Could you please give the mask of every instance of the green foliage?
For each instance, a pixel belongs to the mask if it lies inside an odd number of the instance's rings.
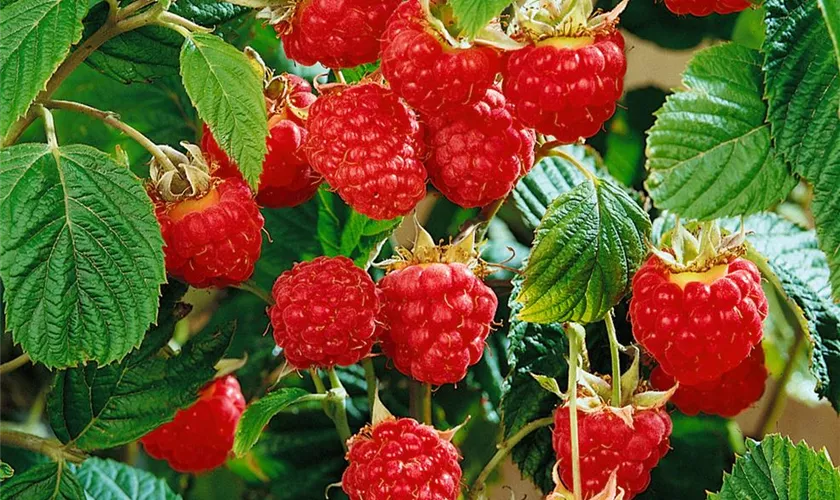
[[[840,66],[840,2],[837,0],[818,0],[818,4],[824,18],[827,28],[832,40],[838,64]],[[840,115],[840,109],[837,114]]]
[[[647,143],[649,176],[646,185],[657,207],[673,211],[684,217],[702,219],[749,214],[765,209],[782,200],[797,182],[776,154],[771,143],[770,126],[764,122],[767,108],[762,98],[761,77],[761,59],[758,52],[731,44],[713,46],[696,54],[683,74],[683,83],[687,90],[677,92],[668,97],[664,106],[658,111],[655,125],[650,129]]]
[[[797,446],[788,438],[777,435],[768,435],[761,441],[747,440],[747,454],[736,460],[732,473],[724,475],[723,486],[719,493],[709,493],[708,500],[768,500],[822,498],[840,498],[840,473],[832,464],[826,451],[817,452],[801,441]]]
[[[458,26],[463,30],[465,35],[469,37],[474,37],[495,17],[499,15],[501,11],[511,4],[511,0],[451,0],[449,4],[457,21]]]
[[[180,68],[185,88],[199,115],[208,125],[218,143],[236,163],[250,185],[256,190],[261,172],[263,159],[267,151],[265,138],[268,134],[268,129],[262,77],[244,54],[218,37],[207,34],[194,34],[184,41],[180,56]]]
[[[312,399],[313,395],[303,389],[295,388],[282,388],[264,396],[255,402],[248,405],[239,422],[236,431],[234,445],[234,452],[237,456],[241,456],[248,452],[258,440],[263,429],[274,415],[295,405]]]
[[[114,460],[92,457],[85,460],[81,466],[76,468],[75,474],[79,482],[85,491],[86,497],[98,500],[142,500],[146,499],[165,500],[180,500],[181,496],[174,493],[163,480],[148,472],[134,468]]]
[[[22,473],[14,475],[9,481],[4,481],[3,486],[0,490],[0,499],[7,500],[15,500],[19,499],[32,500],[83,500],[85,496],[84,491],[77,477],[68,470],[68,465],[63,462],[48,462],[36,466]]]
[[[20,0],[0,9],[0,98],[3,104],[3,111],[0,115],[0,137],[5,135],[10,125],[25,112],[36,96],[44,87],[48,79],[67,55],[72,44],[78,41],[82,33],[81,21],[88,9],[88,0]]]
[[[838,123],[838,109],[840,105],[840,71],[830,35],[816,2],[801,0],[768,0],[765,5],[766,11],[767,38],[763,47],[764,53],[766,96],[769,105],[768,116],[774,140],[780,154],[792,167],[794,171],[812,184],[814,193],[812,206],[820,247],[828,257],[834,299],[840,299],[840,261],[837,250],[840,245],[840,220],[836,216],[840,209],[840,199],[836,195],[840,182],[840,127]]]
[[[9,478],[14,475],[14,469],[8,464],[4,462],[0,461],[0,480],[4,480]]]
[[[107,155],[88,146],[75,145],[52,149],[44,144],[23,144],[0,150],[0,217],[2,230],[0,264],[0,276],[3,280],[7,328],[33,359],[50,367],[66,367],[92,360],[105,364],[121,359],[142,340],[145,331],[155,317],[160,286],[165,279],[161,236],[151,203],[137,178]]]

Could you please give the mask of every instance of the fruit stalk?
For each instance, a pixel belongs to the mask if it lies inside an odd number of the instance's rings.
[[[610,309],[605,318],[605,322],[609,340],[611,363],[611,378],[612,388],[611,405],[617,407],[621,407],[622,396],[621,393],[621,377],[619,353],[621,347],[618,341],[615,326],[613,320],[613,311]]]
[[[7,362],[0,365],[0,374],[4,374],[9,373],[17,369],[31,361],[30,357],[28,353],[23,353],[23,354]]]
[[[347,394],[340,380],[334,367],[330,367],[327,372],[330,382],[331,388],[324,402],[324,407],[327,414],[333,421],[340,438],[345,451],[347,450],[347,441],[352,435],[347,419],[346,406],[346,398]]]
[[[569,400],[570,420],[570,432],[573,473],[573,491],[575,500],[582,500],[582,490],[580,466],[580,449],[578,435],[577,396],[577,374],[579,353],[578,349],[583,340],[582,339],[577,325],[570,325],[566,329],[569,340],[569,358],[568,383],[567,388]]]
[[[796,338],[788,352],[788,357],[782,373],[775,387],[770,401],[766,407],[759,421],[756,439],[761,439],[767,434],[773,431],[773,428],[783,412],[786,400],[786,387],[795,369],[796,359],[797,355],[804,344],[805,336],[799,327],[795,331]],[[758,349],[762,348],[759,344]]]
[[[363,359],[361,363],[364,369],[369,407],[372,413],[375,401],[378,382],[376,376],[375,369],[372,358],[368,357],[368,358]]]
[[[11,446],[28,450],[45,455],[51,459],[58,462],[68,461],[74,463],[82,463],[87,455],[78,450],[67,448],[58,441],[42,438],[34,435],[16,431],[4,430],[0,430],[0,443],[7,446]]]
[[[256,296],[261,299],[265,302],[270,306],[274,304],[274,300],[270,293],[262,288],[253,281],[255,280],[248,280],[234,287],[241,290],[246,291]]]

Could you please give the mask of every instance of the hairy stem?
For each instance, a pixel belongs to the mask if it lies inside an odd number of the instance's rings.
[[[374,364],[372,358],[368,357],[362,360],[362,365],[365,371],[365,377],[367,389],[367,394],[369,406],[372,415],[375,398],[377,386],[377,381]]]
[[[347,394],[340,380],[334,367],[328,369],[328,376],[330,381],[331,389],[324,403],[327,414],[333,421],[345,451],[347,450],[347,441],[352,435],[348,422],[346,410],[346,400]]]
[[[491,458],[482,470],[471,486],[468,498],[470,500],[476,500],[482,497],[486,489],[486,483],[491,473],[495,470],[505,457],[507,457],[516,445],[533,432],[541,428],[549,426],[553,423],[553,417],[546,417],[531,422],[527,424],[520,429],[513,435],[497,445],[497,451]]]
[[[578,348],[580,340],[576,330],[575,331],[574,327],[566,329],[570,336],[568,383],[570,422],[570,432],[572,459],[573,477],[573,490],[575,500],[582,500],[579,441],[578,430],[577,399],[577,374],[579,353]]]
[[[0,430],[0,442],[1,444],[25,449],[45,455],[55,461],[68,461],[74,463],[81,463],[88,456],[79,450],[66,448],[63,444],[56,440],[43,438],[22,432],[6,430]]]
[[[42,106],[36,106],[44,119],[44,127],[48,145],[55,152],[59,147],[56,133],[54,120],[51,112],[46,108]]]
[[[316,389],[317,393],[322,394],[326,394],[326,388],[320,376],[315,368],[310,368],[309,372]]]
[[[9,373],[17,369],[31,361],[30,357],[28,353],[24,353],[19,356],[7,362],[0,365],[0,374],[4,374]]]
[[[621,347],[617,339],[616,331],[613,320],[613,310],[611,309],[604,318],[608,335],[610,351],[612,376],[611,377],[612,388],[611,405],[615,407],[622,406],[620,361],[619,354]]]

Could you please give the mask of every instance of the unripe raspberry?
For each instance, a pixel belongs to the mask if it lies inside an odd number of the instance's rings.
[[[586,411],[578,408],[578,439],[580,447],[580,468],[583,497],[588,498],[604,489],[612,473],[616,471],[617,485],[624,490],[627,500],[648,488],[652,470],[669,450],[669,439],[672,429],[671,419],[663,408],[637,409],[631,406],[620,408],[600,406]],[[553,446],[558,459],[557,469],[564,484],[571,489],[573,477],[571,450],[570,413],[568,405],[563,405],[556,410],[553,434]]]
[[[419,381],[438,385],[458,382],[466,376],[468,367],[478,362],[482,356],[497,306],[497,297],[466,264],[437,262],[425,264],[415,264],[390,272],[378,284],[383,293],[382,320],[384,324],[381,340],[383,350],[399,371]]]
[[[424,153],[423,130],[414,112],[389,90],[376,83],[363,83],[350,86],[339,86],[327,91],[312,105],[307,123],[309,134],[306,146],[307,156],[313,168],[320,173],[347,203],[357,211],[373,219],[384,220],[409,213],[425,195],[426,172],[422,163]]]
[[[461,48],[452,47],[430,23],[418,0],[408,0],[400,5],[390,20],[382,40],[381,69],[393,91],[414,107],[426,113],[432,113],[449,106],[471,104],[481,99],[486,91],[493,86],[496,75],[501,69],[499,52],[492,48],[484,46]]]
[[[264,220],[247,184],[242,179],[233,178],[222,180],[214,179],[209,190],[198,197],[171,202],[163,201],[154,190],[150,189],[149,193],[155,204],[157,217],[165,244],[166,269],[169,273],[196,288],[221,287],[239,284],[247,280],[253,274],[255,263],[260,257]]]
[[[535,137],[533,130],[525,128],[512,115],[512,107],[507,105],[504,96],[495,89],[489,89],[482,100],[472,105],[453,108],[437,116],[433,115],[427,118],[427,140],[430,152],[426,165],[432,183],[449,200],[465,208],[483,206],[508,194],[519,178],[528,172],[533,165]]]
[[[750,1],[746,0],[665,0],[666,7],[673,13],[679,15],[684,15],[688,14],[699,17],[707,16],[713,13],[723,14],[727,14],[744,11],[752,5]]]
[[[694,386],[681,384],[670,399],[682,413],[692,416],[701,412],[726,417],[734,417],[759,400],[764,392],[768,374],[764,364],[765,359],[763,350],[760,345],[755,347],[750,355],[735,368],[725,373],[721,378]],[[674,386],[675,380],[660,367],[656,367],[651,374],[650,380],[653,387],[662,390],[667,390]]]
[[[184,473],[193,473],[206,471],[218,467],[224,463],[233,446],[235,429],[246,405],[238,382],[235,377],[228,375],[210,382],[200,393],[199,399],[190,407],[177,412],[173,421],[162,425],[144,436],[140,441],[149,455],[156,459],[166,460],[172,469]]]
[[[598,134],[604,123],[615,113],[616,103],[622,94],[626,64],[623,35],[616,30],[591,37],[559,37],[549,38],[510,53],[503,71],[503,90],[508,102],[514,106],[518,116],[525,125],[533,128],[540,133],[553,136],[561,142],[570,143]]]
[[[442,500],[457,500],[462,472],[459,465],[460,456],[456,448],[435,429],[410,418],[389,418],[364,429],[349,440],[347,458],[349,465],[342,475],[342,488],[351,500],[407,499]]]
[[[288,58],[306,66],[310,66],[319,63],[326,67],[334,69],[352,67],[375,61],[378,57],[379,45],[387,20],[401,0],[293,0],[292,11],[280,15],[289,19],[276,23],[274,28],[282,40],[285,53]]]
[[[282,348],[288,364],[297,369],[316,367],[349,366],[368,356],[374,343],[375,319],[381,307],[375,284],[365,271],[355,266],[351,260],[345,257],[319,257],[311,261],[299,263],[278,277],[271,292],[276,303],[268,311],[274,331],[274,338],[278,346]]]
[[[682,384],[693,385],[714,380],[740,364],[762,339],[762,323],[768,312],[767,300],[761,286],[761,276],[754,263],[738,257],[727,264],[717,265],[704,272],[672,273],[659,256],[653,254],[633,277],[630,313],[634,336],[660,364],[662,369]]]

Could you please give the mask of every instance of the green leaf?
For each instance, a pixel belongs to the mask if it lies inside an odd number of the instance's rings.
[[[683,74],[683,84],[687,89],[673,93],[657,113],[656,123],[649,131],[647,146],[649,177],[646,184],[656,206],[688,218],[705,219],[754,213],[765,209],[782,200],[797,182],[772,146],[769,125],[764,122],[767,109],[762,97],[761,55],[756,51],[732,44],[722,44],[697,52]]]
[[[231,341],[234,328],[230,325],[218,332],[204,331],[192,338],[176,356],[165,351],[176,323],[189,309],[177,302],[184,290],[180,288],[168,291],[162,302],[159,326],[149,332],[140,348],[134,351],[120,363],[99,368],[94,364],[62,371],[57,374],[47,401],[52,429],[62,442],[74,445],[83,450],[94,450],[108,448],[133,441],[173,418],[177,410],[187,407],[197,399],[198,392],[215,374],[214,365],[224,354]]]
[[[0,9],[0,99],[3,103],[3,111],[0,115],[0,137],[5,135],[10,125],[24,113],[36,96],[44,87],[49,78],[68,54],[71,46],[80,39],[82,31],[81,21],[88,9],[88,0],[19,0]]]
[[[458,26],[462,29],[467,37],[474,37],[494,18],[500,14],[507,6],[511,4],[511,0],[450,0],[448,3],[451,7]]]
[[[144,333],[156,315],[160,286],[165,280],[161,234],[150,201],[138,179],[125,168],[116,164],[110,156],[87,146],[73,145],[51,150],[46,144],[23,144],[0,150],[0,276],[4,282],[7,328],[33,360],[49,367],[73,366],[92,360],[105,364],[121,359],[142,340]]]
[[[180,55],[181,73],[185,87],[201,118],[206,122],[220,146],[231,156],[251,186],[256,190],[261,172],[263,159],[267,151],[265,138],[268,134],[267,118],[262,79],[244,54],[218,37],[199,33],[185,40]]]
[[[234,441],[234,453],[238,456],[242,456],[248,452],[259,439],[261,433],[273,416],[280,412],[288,409],[298,403],[315,399],[311,393],[299,388],[282,388],[264,396],[255,402],[250,403],[243,414],[237,426]]]
[[[76,476],[89,498],[100,500],[142,500],[146,499],[165,500],[178,500],[182,497],[172,491],[165,481],[150,473],[113,460],[91,457],[84,461],[82,465],[75,470]]]
[[[834,49],[838,64],[840,66],[840,0],[818,0],[818,4],[823,15],[825,22],[833,43]],[[840,109],[837,114],[840,116]]]
[[[0,499],[5,500],[85,500],[84,490],[75,475],[69,470],[64,462],[48,462],[36,466],[3,482],[3,486],[0,490]]]
[[[777,435],[768,435],[761,441],[747,440],[747,454],[738,458],[731,473],[724,474],[723,487],[719,493],[709,493],[708,500],[748,500],[819,499],[840,498],[840,473],[831,462],[826,451],[817,452],[801,441],[797,446],[788,438]]]
[[[4,462],[0,461],[0,480],[4,480],[9,478],[14,475],[14,469],[8,464]]]
[[[840,123],[837,118],[840,105],[840,72],[828,28],[815,2],[804,0],[769,0],[765,2],[767,35],[763,49],[765,54],[764,59],[766,95],[769,105],[768,117],[776,147],[781,155],[792,167],[793,171],[803,177],[813,185],[813,201],[811,206],[821,250],[828,256],[834,299],[840,299],[840,220],[837,216],[840,211],[840,198],[836,195],[840,186]]]
[[[525,281],[517,300],[525,306],[519,314],[521,320],[542,323],[572,321],[589,323],[600,320],[627,292],[633,275],[648,252],[645,243],[650,234],[651,223],[646,213],[628,194],[609,181],[601,179],[596,182],[584,182],[557,198],[548,209],[536,232],[534,245],[525,272]]]

